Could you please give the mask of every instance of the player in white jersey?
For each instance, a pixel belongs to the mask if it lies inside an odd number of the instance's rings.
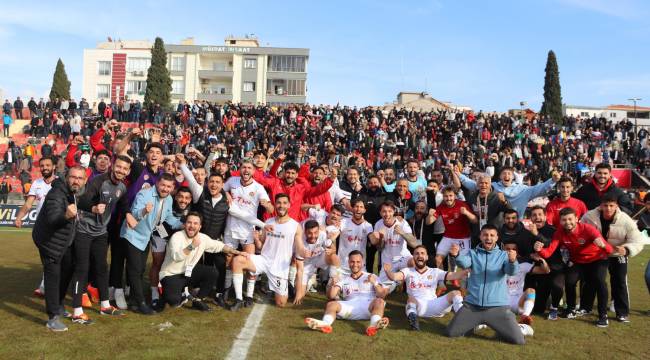
[[[535,254],[530,256],[538,263],[534,264],[527,262],[523,262],[519,263],[519,270],[517,274],[513,276],[507,276],[506,279],[511,309],[516,315],[520,315],[519,323],[528,325],[532,325],[532,317],[530,316],[534,308],[536,293],[534,288],[524,288],[526,275],[530,273],[533,274],[546,274],[550,273],[550,268],[544,259]],[[517,244],[513,243],[504,243],[504,251],[514,250],[517,251]]]
[[[357,250],[361,252],[365,261],[368,237],[373,231],[372,225],[364,219],[366,208],[364,202],[360,199],[356,199],[351,202],[352,208],[352,217],[343,219],[339,238],[338,249],[339,258],[341,259],[342,268],[342,272],[346,274],[350,274],[350,270],[348,266],[348,256],[352,251]]]
[[[459,280],[467,277],[467,270],[456,272],[446,272],[437,268],[431,268],[427,266],[428,256],[426,248],[422,245],[418,245],[413,252],[414,267],[408,267],[402,269],[396,273],[392,272],[392,265],[388,263],[384,263],[384,271],[389,279],[398,282],[404,281],[407,289],[408,298],[406,305],[406,315],[412,330],[420,330],[419,326],[418,317],[423,317],[427,318],[436,317],[441,317],[450,312],[453,306],[454,313],[461,309],[463,299],[460,291],[456,290],[448,292],[445,296],[439,297],[436,296],[436,288],[439,281],[452,280]]]
[[[44,199],[51,188],[51,184],[57,177],[54,173],[54,163],[52,159],[48,157],[40,158],[39,165],[39,169],[43,177],[34,181],[31,186],[24,203],[16,215],[15,224],[16,228],[21,228],[23,224],[23,218],[28,215],[35,202],[36,206],[36,218],[40,212]],[[44,296],[44,282],[43,278],[38,288],[34,290],[34,295],[39,296]]]
[[[244,304],[242,293],[243,279],[243,272],[247,271],[254,275],[267,274],[269,289],[275,293],[275,304],[282,308],[286,303],[288,296],[288,285],[289,269],[292,257],[294,253],[303,258],[309,258],[311,254],[305,249],[302,239],[302,230],[300,224],[289,216],[288,211],[291,202],[288,195],[281,193],[275,196],[275,217],[267,220],[261,237],[256,238],[256,245],[261,248],[261,255],[236,256],[232,261],[233,277],[233,286],[235,290],[236,301],[230,309],[237,312]]]
[[[389,293],[395,290],[397,284],[386,276],[383,264],[391,264],[391,268],[398,271],[404,268],[414,266],[412,256],[407,247],[407,245],[414,248],[418,245],[416,237],[412,233],[412,231],[408,223],[395,217],[395,207],[392,201],[387,201],[381,204],[380,213],[382,219],[375,224],[374,231],[369,237],[371,243],[381,249],[381,255],[382,265],[380,275],[380,280],[383,286],[389,288]]]
[[[264,227],[265,223],[257,218],[258,208],[261,204],[269,213],[273,213],[273,206],[264,187],[253,179],[253,174],[255,170],[253,163],[246,159],[240,165],[240,177],[230,177],[224,184],[223,189],[230,197],[229,215],[226,220],[226,225],[224,235],[224,243],[232,248],[236,249],[241,245],[243,251],[251,254],[255,254],[255,245],[253,237],[253,232],[256,226],[260,228]],[[256,277],[249,274],[246,287],[247,299],[247,306],[252,305],[252,299]],[[225,288],[229,289],[232,284],[232,270],[227,267],[225,277]],[[230,264],[232,257],[227,254],[226,263]]]
[[[324,333],[331,333],[335,318],[350,320],[365,320],[370,319],[370,324],[366,329],[366,335],[371,336],[376,335],[377,331],[388,326],[389,320],[384,315],[385,302],[383,298],[388,292],[379,282],[376,275],[363,271],[365,268],[363,255],[359,250],[354,250],[349,255],[347,263],[352,273],[333,283],[328,292],[328,298],[332,300],[327,303],[322,320],[306,317],[305,322],[311,329],[318,330]],[[344,296],[346,300],[335,300],[339,294]]]
[[[335,239],[328,238],[324,231],[321,231],[317,221],[313,220],[307,220],[304,225],[304,246],[312,256],[306,259],[296,256],[297,273],[295,286],[296,292],[294,304],[301,304],[307,290],[309,279],[316,274],[318,269],[330,270],[330,278],[334,278],[338,273],[340,266],[340,262],[336,252]]]

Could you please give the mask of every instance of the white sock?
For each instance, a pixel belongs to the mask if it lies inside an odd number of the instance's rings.
[[[113,287],[109,287],[109,300],[114,300],[115,298],[115,288]]]
[[[523,311],[522,315],[530,316],[534,307],[535,300],[528,299],[524,301],[523,307]]]
[[[370,326],[376,326],[377,323],[381,320],[381,316],[372,314],[370,321]]]
[[[461,295],[457,295],[453,297],[452,301],[452,305],[453,311],[457,313],[463,305],[463,299]]]
[[[152,285],[151,290],[151,297],[152,301],[154,300],[158,300],[159,298],[159,296],[158,287],[153,287]]]
[[[124,295],[128,297],[130,293],[130,288],[131,287],[127,286],[124,291]]]
[[[233,275],[232,271],[227,269],[226,271],[225,280],[225,289],[227,289],[231,287],[233,282]]]
[[[255,278],[252,279],[248,278],[247,281],[246,297],[252,298],[254,293],[255,283],[256,282]]]
[[[232,276],[232,281],[235,292],[236,299],[239,300],[243,300],[242,294],[243,280],[243,273],[234,273]]]
[[[114,296],[115,298],[119,297],[124,298],[125,294],[124,293],[124,289],[119,288],[115,288],[114,291]]]
[[[183,295],[185,295],[187,298],[190,294],[188,287],[186,286],[185,288],[184,286]]]
[[[42,279],[39,286],[39,288],[42,292],[44,289],[44,275],[43,273]]]
[[[417,315],[417,305],[414,303],[407,303],[406,306],[406,315],[407,317],[412,313],[416,313]]]
[[[295,282],[297,270],[295,266],[290,266],[289,271],[288,277],[289,283],[290,285],[295,287]]]
[[[328,314],[325,314],[322,319],[322,321],[328,325],[332,325],[335,319],[336,318]]]
[[[109,301],[107,300],[102,300],[101,303],[101,308],[109,308],[111,306]]]
[[[82,307],[78,307],[73,309],[73,316],[81,316],[84,312]]]

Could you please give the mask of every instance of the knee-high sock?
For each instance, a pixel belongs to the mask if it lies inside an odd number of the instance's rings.
[[[335,318],[333,316],[326,314],[325,314],[322,319],[322,321],[328,325],[330,325],[334,322]]]
[[[452,307],[454,312],[458,312],[463,305],[463,299],[461,295],[457,295],[453,297],[452,302]]]
[[[295,287],[295,283],[297,270],[295,266],[290,266],[289,270],[288,279],[291,286]]]
[[[256,279],[254,278],[248,278],[247,281],[246,297],[252,298],[253,297]]]
[[[233,286],[235,291],[236,299],[239,300],[243,300],[242,292],[243,282],[243,274],[241,273],[234,273],[232,277]]]
[[[225,278],[224,288],[227,289],[231,287],[233,282],[233,275],[232,271],[227,269],[226,271]]]
[[[417,313],[417,305],[414,303],[407,302],[406,307],[406,313],[407,317],[412,313],[418,314]]]
[[[370,321],[370,326],[376,326],[377,322],[378,323],[380,319],[381,321],[381,316],[372,314]]]

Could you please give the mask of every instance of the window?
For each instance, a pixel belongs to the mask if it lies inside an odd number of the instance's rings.
[[[98,99],[109,98],[110,96],[110,85],[108,84],[97,84],[97,97]]]
[[[126,69],[127,73],[131,73],[133,75],[144,75],[150,66],[151,60],[150,58],[134,57],[132,58],[127,58],[127,64]]]
[[[111,73],[111,61],[98,61],[98,75],[110,75]]]
[[[171,60],[171,70],[174,71],[185,71],[185,58],[183,57],[172,57]]]
[[[270,71],[296,72],[305,72],[306,58],[305,56],[290,56],[280,55],[278,56],[270,56],[269,65]]]
[[[180,80],[173,80],[172,83],[172,94],[184,94],[184,81]]]
[[[247,69],[255,69],[256,67],[257,59],[253,58],[246,58],[248,59],[244,59],[244,68]]]
[[[580,115],[582,117],[589,117],[589,113],[587,112],[581,112]]]
[[[243,85],[243,91],[246,92],[254,92],[255,90],[255,82],[244,82]]]
[[[650,112],[645,111],[645,112],[636,111],[636,117],[634,111],[628,111],[627,114],[627,118],[630,119],[635,119],[633,118],[642,119],[648,119],[650,114]]]
[[[305,80],[287,80],[287,95],[292,96],[304,96],[305,94]]]
[[[135,94],[144,95],[146,88],[146,81],[133,81],[129,80],[131,81],[127,81],[126,92],[128,94]]]
[[[616,113],[610,113],[610,117],[615,118],[616,117]]]

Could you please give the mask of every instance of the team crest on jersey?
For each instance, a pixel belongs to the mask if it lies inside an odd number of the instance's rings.
[[[251,191],[250,193],[249,191],[249,196],[252,197],[253,197],[255,193]]]
[[[433,278],[433,276],[432,275],[428,275],[427,278],[428,280],[432,280]]]
[[[580,239],[579,237],[578,242],[580,245],[584,245],[586,242],[586,240],[581,238]]]

